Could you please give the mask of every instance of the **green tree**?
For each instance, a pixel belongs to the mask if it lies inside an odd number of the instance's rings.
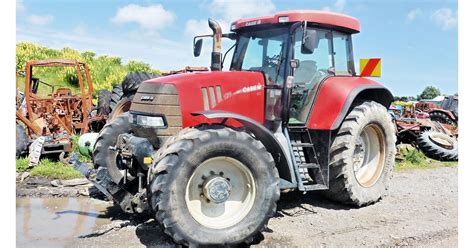
[[[436,97],[437,96],[441,95],[441,93],[439,89],[433,86],[429,86],[425,88],[419,97],[421,99],[432,99]]]

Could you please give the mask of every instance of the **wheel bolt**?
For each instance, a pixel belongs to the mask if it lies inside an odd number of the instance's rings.
[[[211,170],[210,173],[212,175],[216,174],[215,173],[215,172]]]
[[[223,172],[219,172],[219,175],[222,176],[225,174]]]

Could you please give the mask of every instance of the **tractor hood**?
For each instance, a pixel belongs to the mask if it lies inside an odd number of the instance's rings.
[[[169,127],[179,127],[181,128],[195,125],[202,122],[202,117],[194,116],[193,113],[204,111],[225,111],[243,115],[263,123],[264,119],[264,91],[265,81],[264,74],[260,72],[238,71],[216,71],[214,72],[197,72],[172,75],[157,78],[146,81],[141,84],[134,98],[130,111],[150,115],[168,115],[167,121]],[[172,123],[168,120],[172,119]]]

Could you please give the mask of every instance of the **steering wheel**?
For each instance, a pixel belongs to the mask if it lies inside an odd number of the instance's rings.
[[[274,67],[278,66],[278,65],[280,61],[280,55],[275,55],[271,57],[267,56],[266,56],[263,61],[263,66],[270,67]]]

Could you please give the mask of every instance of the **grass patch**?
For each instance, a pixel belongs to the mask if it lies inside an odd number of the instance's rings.
[[[28,158],[26,157],[24,158],[20,158],[16,160],[16,171],[19,172],[24,172],[28,170]]]
[[[83,176],[73,168],[60,162],[49,160],[51,159],[41,159],[39,164],[31,169],[31,176],[43,176],[56,179],[68,179],[79,178]]]
[[[16,172],[20,173],[29,171],[31,176],[43,176],[48,177],[54,179],[66,179],[81,178],[82,176],[80,173],[70,166],[58,161],[47,158],[41,159],[38,165],[32,168],[29,168],[28,163],[28,157],[24,157],[16,160]],[[85,163],[92,162],[92,158],[89,156],[80,154],[79,150],[78,141],[79,136],[73,136],[72,138],[73,152],[78,154],[80,161]]]
[[[398,147],[397,161],[395,167],[395,171],[400,171],[412,169],[429,169],[441,167],[455,167],[459,164],[457,161],[449,162],[444,162],[433,160],[427,157],[420,151],[411,146],[404,145]]]

